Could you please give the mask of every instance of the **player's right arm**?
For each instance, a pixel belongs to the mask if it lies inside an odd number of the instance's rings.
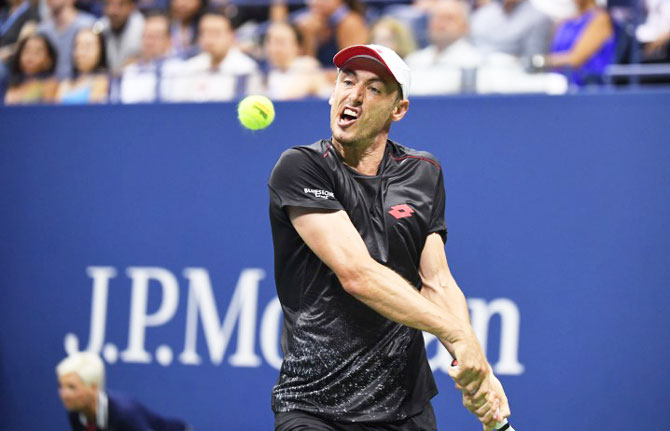
[[[466,323],[474,338],[474,332],[471,328],[470,321],[466,299],[451,273],[447,260],[442,237],[437,233],[432,233],[427,237],[420,259],[420,273],[422,280],[422,286],[421,295],[443,309],[449,311]],[[458,370],[450,370],[450,374],[457,384],[457,388],[463,390],[463,403],[489,429],[493,429],[496,423],[510,415],[509,405],[503,387],[493,373],[491,367],[487,366],[486,378],[479,387],[474,386],[469,377],[464,374],[465,369],[461,365],[466,361],[459,356],[455,356],[459,363]],[[478,344],[477,349],[482,352]]]
[[[424,297],[407,281],[393,270],[375,261],[369,253],[366,245],[345,211],[339,210],[320,210],[312,208],[289,206],[287,210],[292,224],[302,239],[319,258],[335,273],[345,291],[387,318],[397,322],[436,335],[456,357],[469,358],[467,367],[472,368],[471,381],[477,388],[486,374],[487,362],[467,322]]]

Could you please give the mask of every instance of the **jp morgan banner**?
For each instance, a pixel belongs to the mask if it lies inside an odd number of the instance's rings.
[[[277,103],[277,121],[267,130],[255,133],[242,130],[236,122],[234,104],[148,106],[41,107],[0,109],[0,410],[2,430],[68,429],[65,414],[58,398],[54,366],[69,350],[99,351],[107,365],[107,386],[136,398],[158,413],[183,418],[197,430],[272,430],[270,395],[282,354],[279,344],[281,313],[276,298],[266,179],[283,149],[328,136],[328,107],[325,102]],[[393,127],[391,135],[402,144],[431,151],[443,164],[447,197],[446,212],[449,234],[446,249],[451,269],[468,299],[473,326],[508,393],[516,429],[665,429],[659,413],[670,401],[666,359],[670,354],[668,327],[670,234],[666,225],[670,217],[670,148],[665,125],[670,93],[651,94],[414,99],[407,117]],[[441,392],[433,401],[440,430],[476,430],[481,428],[465,410],[444,369],[449,359],[433,338],[426,337],[427,351]]]
[[[183,324],[184,334],[178,364],[196,366],[204,362],[197,345],[199,327],[203,334],[209,361],[215,365],[221,365],[229,348],[228,363],[234,367],[259,367],[265,364],[279,370],[282,359],[279,343],[281,327],[281,306],[276,296],[268,304],[258,304],[259,284],[267,273],[261,268],[247,268],[242,271],[224,312],[220,313],[219,308],[223,301],[215,296],[210,276],[206,268],[184,268],[183,275],[187,281],[186,314]],[[86,272],[92,280],[92,298],[89,340],[86,348],[80,348],[80,338],[74,333],[67,333],[64,340],[65,351],[69,354],[84,350],[100,353],[108,363],[113,364],[118,361],[126,363],[151,364],[155,361],[162,366],[171,366],[174,356],[175,346],[160,345],[153,354],[146,350],[146,338],[151,328],[165,325],[174,318],[181,298],[178,277],[163,267],[130,267],[125,270],[130,282],[121,288],[130,287],[129,330],[125,349],[119,353],[117,345],[106,341],[105,333],[111,280],[116,278],[118,271],[112,267],[89,267]],[[491,364],[498,375],[520,375],[524,369],[518,360],[519,329],[520,315],[516,304],[509,299],[499,298],[489,303],[479,298],[469,298],[472,326],[485,349],[488,344],[489,323],[494,314],[498,314],[501,322],[499,358]],[[426,345],[436,344],[436,354],[429,358],[432,369],[446,373],[453,359],[432,334],[425,334]],[[157,282],[161,299],[158,309],[148,314],[147,305],[151,280]],[[233,347],[230,342],[236,327],[237,341]],[[256,351],[256,338],[260,347],[260,355]]]

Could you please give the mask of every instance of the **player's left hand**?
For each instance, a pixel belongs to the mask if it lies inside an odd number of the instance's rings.
[[[502,417],[500,413],[500,401],[497,395],[491,386],[491,380],[487,377],[479,389],[476,394],[470,394],[466,391],[462,389],[463,404],[470,412],[474,414],[484,427],[486,431],[494,429],[497,422],[501,421]]]
[[[478,394],[469,394],[463,390],[463,405],[476,416],[482,424],[485,431],[494,430],[497,423],[501,422],[505,418],[511,415],[509,403],[501,383],[493,373],[489,368],[489,372]],[[485,393],[481,394],[481,389],[485,389]]]
[[[511,413],[508,400],[505,393],[502,385],[496,376],[494,375],[492,369],[489,376],[490,388],[492,392],[496,395],[499,401],[500,419],[510,417]]]

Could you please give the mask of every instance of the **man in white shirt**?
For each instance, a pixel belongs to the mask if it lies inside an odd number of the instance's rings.
[[[485,55],[501,53],[527,61],[534,56],[545,54],[547,50],[553,28],[551,19],[535,7],[531,0],[493,0],[478,9],[472,14],[470,35],[475,46]]]
[[[481,63],[482,59],[481,55],[467,39],[469,6],[461,0],[444,0],[435,4],[430,10],[429,17],[429,37],[431,44],[425,48],[409,55],[405,60],[411,69],[414,77],[411,90],[412,95],[446,94],[467,91],[470,84],[468,78]]]
[[[216,11],[208,11],[200,18],[198,43],[201,53],[186,61],[178,67],[165,68],[164,73],[163,89],[165,97],[171,101],[189,101],[194,102],[217,101],[229,101],[249,94],[262,93],[262,81],[257,64],[252,58],[246,55],[234,45],[234,34],[231,23],[225,15]]]
[[[161,95],[159,89],[163,67],[167,67],[170,63],[179,60],[167,58],[171,50],[170,21],[166,14],[157,13],[147,15],[142,38],[142,49],[139,59],[135,62],[125,67],[121,81],[120,92],[121,102],[128,103],[156,102],[161,100]]]
[[[653,62],[659,61],[666,62],[670,60],[670,0],[646,0],[645,4],[647,12],[647,16],[645,22],[638,26],[636,30],[636,38],[643,46],[643,60]]]

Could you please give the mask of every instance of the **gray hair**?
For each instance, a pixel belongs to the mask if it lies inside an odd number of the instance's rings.
[[[79,352],[72,354],[60,361],[56,368],[56,374],[60,377],[72,373],[77,374],[87,386],[97,385],[98,389],[103,391],[105,384],[105,370],[103,361],[98,355],[92,352]]]

